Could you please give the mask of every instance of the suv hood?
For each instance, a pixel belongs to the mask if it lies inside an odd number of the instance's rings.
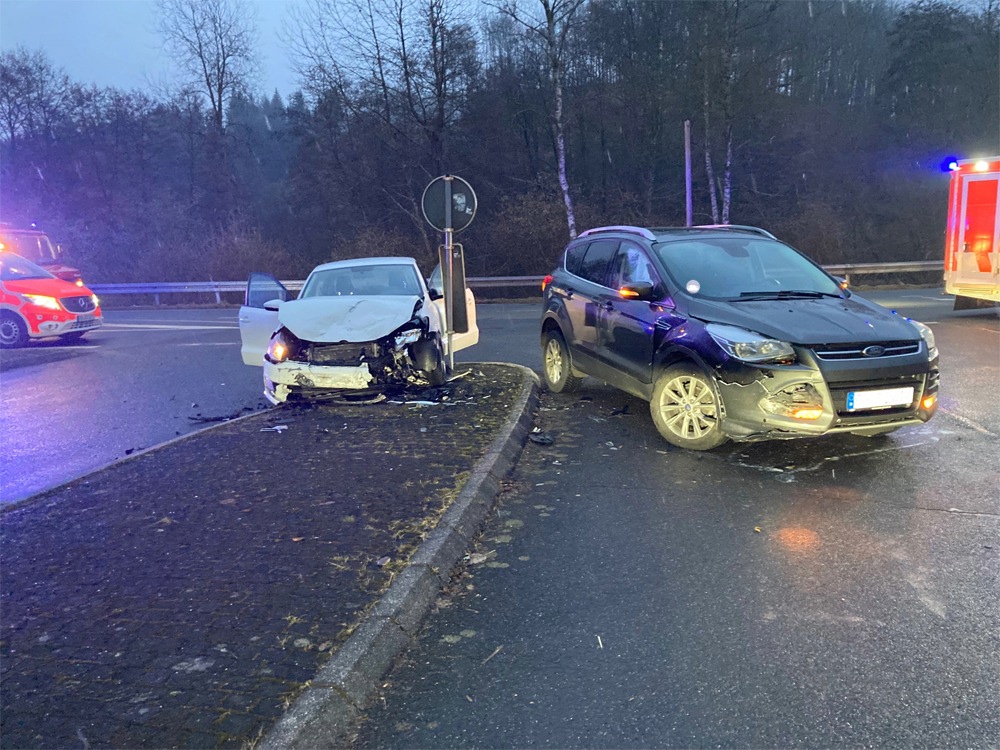
[[[357,343],[373,341],[388,335],[413,318],[415,306],[421,300],[418,295],[406,296],[348,296],[316,297],[285,302],[279,309],[277,321],[301,340],[320,343]]]
[[[690,299],[689,314],[704,321],[721,323],[745,328],[779,340],[797,344],[850,343],[877,342],[897,340],[918,340],[920,336],[916,328],[903,317],[856,295],[846,299],[828,297],[814,298],[730,302]]]

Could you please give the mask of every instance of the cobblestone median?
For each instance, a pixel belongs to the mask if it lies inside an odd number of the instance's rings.
[[[215,428],[63,487],[0,515],[0,748],[124,747],[250,747],[269,729],[374,602],[457,493],[509,414],[523,382],[520,369],[498,365],[473,365],[469,376],[452,384],[448,401],[432,405],[392,404],[282,408]]]

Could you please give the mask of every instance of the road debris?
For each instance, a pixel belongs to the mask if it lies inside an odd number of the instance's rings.
[[[596,636],[598,643],[599,649],[603,650],[604,646],[600,635]]]
[[[537,426],[529,435],[528,438],[531,442],[541,445],[550,445],[554,442],[554,438],[550,434],[542,432]]]
[[[499,654],[504,647],[501,645],[496,647],[496,649],[487,657],[483,660],[482,665],[484,665],[488,662],[498,654]]]
[[[258,431],[263,432],[275,432],[280,433],[288,429],[287,425],[274,425],[276,426],[262,428]]]

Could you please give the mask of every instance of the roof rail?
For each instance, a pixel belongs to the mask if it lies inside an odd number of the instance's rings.
[[[577,236],[582,237],[604,232],[623,232],[637,234],[648,240],[656,240],[655,235],[649,230],[645,228],[627,225],[615,225],[611,226],[598,227],[586,230]]]
[[[712,224],[708,225],[697,225],[690,228],[697,229],[703,228],[708,229],[720,229],[725,230],[729,229],[741,231],[746,231],[756,233],[772,239],[777,239],[773,234],[761,228],[749,225],[729,224]]]

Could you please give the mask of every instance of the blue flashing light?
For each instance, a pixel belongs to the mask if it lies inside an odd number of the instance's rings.
[[[954,156],[948,156],[941,164],[941,170],[944,172],[950,172],[959,170],[958,158]]]

